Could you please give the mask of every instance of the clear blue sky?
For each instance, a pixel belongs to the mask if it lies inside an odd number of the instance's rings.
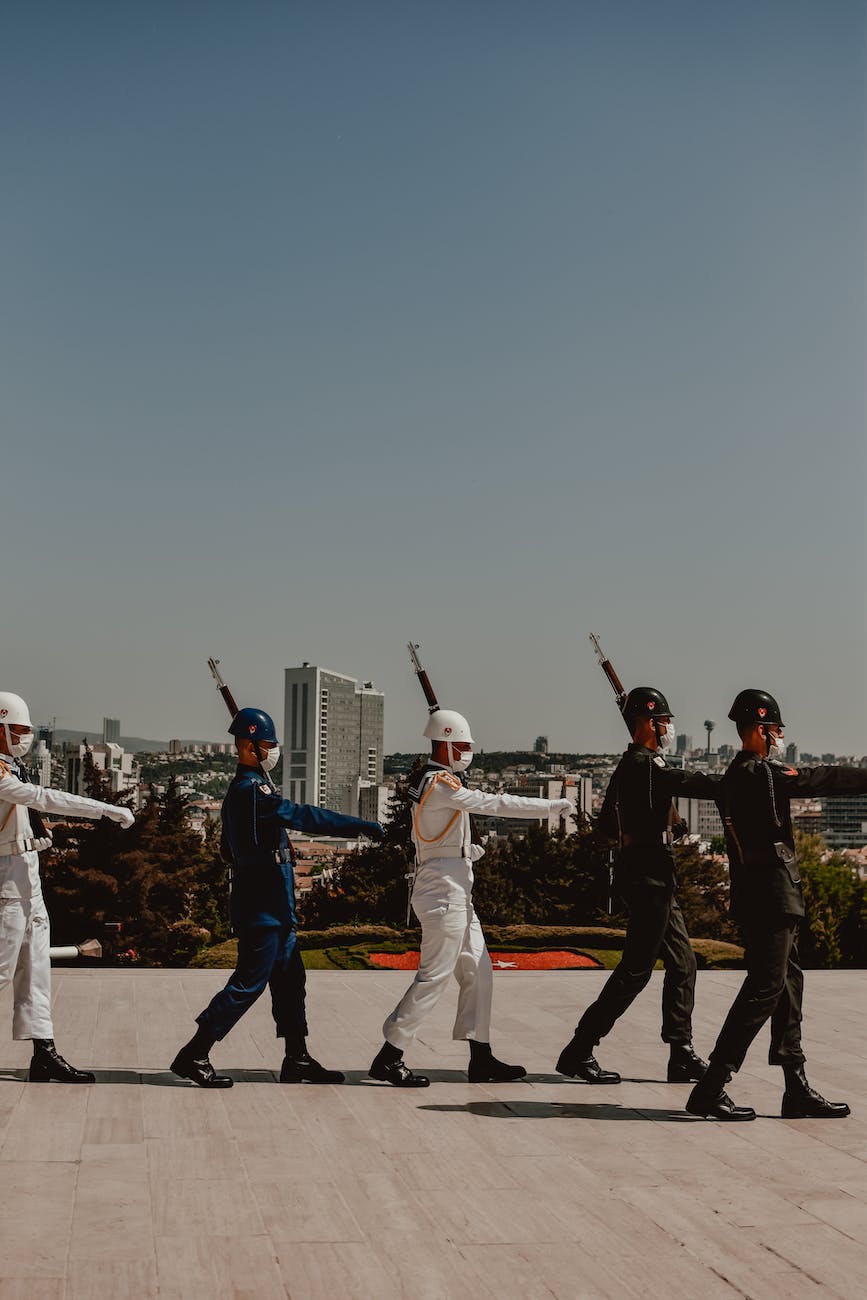
[[[28,696],[38,716],[85,728],[118,714],[127,734],[219,737],[225,723],[203,661],[220,655],[237,694],[282,715],[282,668],[305,659],[373,680],[386,691],[387,748],[412,748],[425,714],[403,647],[418,638],[444,702],[465,710],[486,747],[529,745],[541,731],[556,749],[618,748],[621,727],[586,638],[596,630],[627,683],[658,683],[697,740],[705,716],[721,721],[737,688],[758,684],[780,695],[791,733],[806,749],[867,752],[867,579],[865,389],[865,15],[861,0],[453,3],[22,3],[0,9],[0,94],[4,195],[0,208],[3,603],[0,685]]]

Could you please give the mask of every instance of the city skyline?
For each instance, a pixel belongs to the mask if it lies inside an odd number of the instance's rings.
[[[679,732],[718,719],[717,743],[733,737],[724,715],[739,688],[759,685],[779,697],[790,735],[814,752],[863,753],[867,745],[867,391],[865,387],[865,8],[859,0],[693,5],[686,0],[511,6],[274,3],[208,7],[182,0],[168,8],[49,1],[4,13],[0,105],[8,192],[0,216],[0,383],[3,389],[5,566],[0,683],[63,728],[119,716],[133,736],[222,735],[223,720],[204,662],[220,655],[235,694],[281,717],[283,669],[307,659],[374,682],[387,695],[386,746],[416,746],[426,715],[404,648],[417,639],[442,701],[465,712],[487,750],[547,734],[552,749],[617,750],[622,728],[586,637],[596,631],[625,684],[656,684],[670,696]]]

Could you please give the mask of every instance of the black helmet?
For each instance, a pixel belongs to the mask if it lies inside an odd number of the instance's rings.
[[[784,726],[778,703],[767,691],[749,688],[738,693],[728,714],[729,719],[738,724],[767,724]]]
[[[638,718],[648,718],[652,719],[661,716],[672,716],[672,711],[664,695],[657,688],[647,687],[636,687],[629,691],[623,707],[623,715],[631,729]]]

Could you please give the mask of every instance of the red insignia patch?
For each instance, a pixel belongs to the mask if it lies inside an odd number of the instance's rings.
[[[757,711],[760,718],[764,718],[766,716],[767,710],[765,707],[759,707]]]
[[[447,727],[443,729],[446,736],[450,735],[452,731],[452,727]]]
[[[647,707],[649,711],[653,711],[655,708],[655,701],[647,701]]]
[[[0,718],[4,718],[8,715],[8,710],[4,707],[0,712]]]
[[[248,733],[251,735],[255,734],[257,728],[257,724],[250,724],[248,727]]]

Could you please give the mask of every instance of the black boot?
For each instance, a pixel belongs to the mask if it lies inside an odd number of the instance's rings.
[[[702,1078],[693,1089],[686,1103],[686,1109],[689,1113],[706,1118],[715,1118],[722,1121],[735,1122],[754,1120],[757,1114],[752,1108],[736,1106],[723,1089],[730,1076],[727,1071],[709,1066]]]
[[[53,1039],[33,1039],[33,1054],[30,1065],[29,1074],[29,1082],[48,1082],[52,1080],[65,1083],[90,1084],[95,1082],[95,1075],[90,1072],[78,1070],[72,1066],[58,1053]]]
[[[781,1114],[783,1118],[793,1119],[802,1118],[842,1118],[850,1115],[850,1107],[844,1102],[830,1102],[810,1086],[805,1074],[804,1065],[784,1066],[785,1090],[782,1101]]]
[[[430,1079],[426,1076],[415,1074],[403,1063],[403,1051],[385,1042],[369,1068],[368,1073],[371,1078],[402,1088],[417,1088],[430,1086]]]
[[[603,1070],[585,1043],[581,1043],[576,1034],[561,1052],[555,1068],[560,1073],[569,1077],[579,1078],[590,1084],[612,1085],[621,1083],[621,1077],[617,1072]]]
[[[308,1054],[305,1041],[286,1038],[286,1053],[281,1068],[280,1083],[339,1084],[345,1082],[345,1075],[340,1071],[327,1069]]]
[[[670,1057],[667,1070],[667,1081],[671,1083],[696,1083],[701,1080],[708,1067],[708,1063],[698,1056],[691,1043],[670,1043]]]
[[[229,1088],[233,1086],[233,1081],[230,1077],[216,1073],[209,1059],[209,1052],[216,1041],[209,1032],[200,1026],[193,1038],[179,1051],[170,1067],[171,1071],[180,1077],[191,1081],[201,1088]]]
[[[490,1044],[469,1040],[470,1058],[468,1069],[468,1079],[469,1083],[508,1082],[515,1081],[526,1076],[526,1070],[523,1066],[504,1063],[493,1056]]]

